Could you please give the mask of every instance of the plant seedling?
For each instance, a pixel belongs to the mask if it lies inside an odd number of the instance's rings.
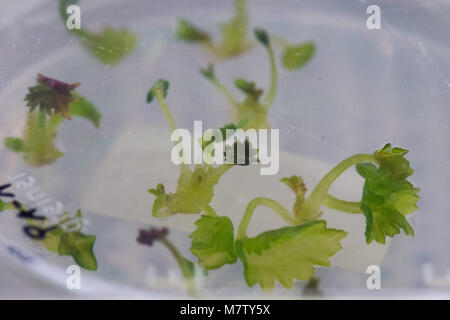
[[[72,256],[75,262],[81,267],[87,270],[94,271],[98,270],[98,264],[94,252],[94,247],[96,239],[96,235],[87,235],[81,232],[82,224],[79,225],[76,231],[67,231],[61,225],[72,223],[75,220],[82,221],[82,214],[79,209],[73,218],[64,218],[71,214],[67,212],[61,215],[61,219],[52,231],[49,232],[41,242],[48,251],[56,253],[60,256]]]
[[[196,295],[195,282],[195,272],[196,272],[194,263],[183,257],[179,251],[167,237],[170,231],[166,228],[162,228],[160,229],[151,227],[150,229],[143,229],[139,230],[139,234],[137,238],[137,242],[142,245],[144,245],[152,247],[155,241],[162,243],[165,247],[172,255],[175,259],[181,271],[186,283],[188,293],[192,295]]]
[[[72,91],[79,86],[79,83],[69,84],[39,74],[37,78],[37,85],[29,88],[29,92],[25,97],[29,110],[25,127],[23,138],[7,137],[4,142],[5,146],[22,155],[25,162],[30,166],[37,167],[53,163],[59,158],[64,154],[56,148],[53,141],[58,131],[59,126],[64,119],[71,120],[72,116],[82,117],[91,122],[94,126],[98,128],[100,123],[101,115],[94,105],[84,97]]]
[[[83,46],[88,50],[90,54],[105,65],[116,65],[135,50],[137,43],[137,37],[127,29],[106,26],[99,32],[95,32],[83,29],[74,29],[69,31],[78,38]],[[60,16],[64,22],[67,20],[68,15],[66,12],[66,8],[71,5],[76,5],[81,1],[77,0],[60,0],[59,7]]]
[[[249,51],[254,47],[254,42],[247,38],[249,27],[249,19],[246,10],[246,0],[234,0],[235,14],[233,18],[227,23],[221,25],[220,31],[222,36],[222,42],[218,44],[213,39],[212,35],[208,32],[198,27],[193,23],[186,19],[179,19],[175,34],[176,38],[185,42],[202,44],[205,49],[215,57],[220,59],[233,57]],[[283,66],[290,71],[299,69],[312,59],[316,50],[315,44],[310,41],[293,45],[288,42],[280,36],[271,36],[276,44],[278,44],[283,50],[281,61]]]
[[[245,129],[253,128],[254,129],[264,129],[269,127],[267,119],[268,111],[274,100],[277,86],[277,72],[274,54],[268,33],[262,29],[255,29],[254,33],[256,38],[267,50],[270,64],[270,85],[267,93],[262,99],[263,90],[257,87],[255,83],[241,78],[235,79],[235,86],[247,96],[242,102],[238,102],[224,84],[219,81],[215,73],[213,65],[210,64],[207,68],[201,70],[201,74],[213,84],[224,96],[232,108],[235,121]]]
[[[73,218],[68,211],[59,216],[58,224],[52,225],[48,219],[44,217],[38,217],[31,219],[26,219],[27,226],[23,229],[45,230],[44,237],[34,241],[42,246],[50,252],[56,253],[60,256],[71,256],[78,265],[86,270],[95,271],[98,267],[97,260],[93,250],[96,239],[96,235],[86,235],[80,231],[83,227],[82,220],[82,214],[79,209]],[[4,211],[21,210],[21,212],[26,211],[26,207],[16,201],[5,202],[0,198],[0,212]],[[76,225],[69,232],[65,227],[68,225]]]
[[[268,33],[263,29],[255,29],[254,34],[259,43],[265,47],[268,53],[270,68],[270,81],[269,90],[262,100],[260,99],[264,93],[263,89],[258,88],[254,82],[239,78],[235,79],[234,83],[237,88],[247,96],[242,102],[237,101],[229,90],[217,77],[213,65],[209,64],[207,68],[200,70],[201,74],[207,79],[223,94],[227,101],[232,107],[233,115],[236,122],[242,124],[243,128],[264,129],[269,127],[267,118],[269,110],[274,101],[277,87],[277,68],[274,53],[272,46],[272,39],[276,40],[275,42],[281,43],[286,47],[282,59],[283,66],[289,70],[295,70],[305,65],[314,55],[315,51],[315,47],[314,43],[310,42],[294,46],[288,45],[282,38],[274,36],[270,37]]]
[[[166,217],[178,213],[186,213],[190,214],[204,212],[210,215],[216,215],[215,211],[209,206],[209,204],[214,195],[213,189],[223,175],[236,164],[225,163],[216,167],[209,164],[194,165],[193,171],[188,164],[182,163],[180,166],[180,175],[178,181],[178,185],[175,193],[166,193],[165,188],[163,184],[158,184],[156,188],[147,191],[156,197],[151,214],[156,217]],[[146,101],[149,103],[156,99],[162,110],[166,118],[171,131],[177,129],[172,115],[165,101],[169,88],[169,81],[161,79],[156,81],[148,93]],[[209,143],[203,140],[198,142],[201,144],[202,148],[206,148]],[[233,125],[228,125],[220,129],[223,135],[226,128],[236,127]],[[247,146],[246,154],[251,155],[248,149],[251,146]],[[237,148],[237,141],[234,147]]]
[[[233,224],[228,217],[218,215],[209,204],[214,195],[213,188],[222,174],[231,167],[219,167],[197,166],[193,172],[187,165],[182,165],[176,193],[167,194],[162,184],[148,191],[156,196],[153,206],[153,215],[157,217],[165,217],[177,214],[204,213],[195,223],[197,229],[188,236],[192,239],[191,251],[198,259],[198,264],[207,270],[219,269],[226,264],[233,264],[240,260],[243,264],[245,281],[250,287],[258,283],[265,290],[271,290],[277,281],[287,288],[292,288],[294,280],[307,281],[313,279],[316,266],[330,267],[329,259],[342,249],[341,241],[348,233],[343,230],[328,228],[321,211],[322,206],[349,214],[362,214],[366,220],[365,237],[368,244],[374,241],[385,245],[386,237],[393,237],[402,231],[407,235],[415,235],[405,216],[417,210],[418,190],[407,179],[414,172],[405,156],[409,151],[386,144],[382,149],[370,154],[358,154],[348,157],[333,168],[323,177],[310,194],[306,197],[307,190],[302,178],[295,175],[280,180],[294,192],[296,199],[291,211],[275,200],[264,197],[255,198],[249,202],[235,235]],[[361,201],[355,202],[338,199],[329,194],[329,190],[335,181],[353,165],[365,181],[363,187]],[[287,227],[266,231],[254,237],[248,237],[247,229],[255,210],[260,206],[268,207],[286,221]],[[159,80],[150,91],[146,101],[157,99],[168,120],[171,131],[176,128],[171,115],[164,100],[169,86],[167,81]],[[250,92],[255,88],[243,82],[243,87]],[[260,41],[264,43],[268,39],[261,34]],[[205,74],[215,79],[211,70]]]
[[[342,248],[339,242],[348,233],[342,230],[327,229],[325,220],[321,220],[321,206],[352,214],[363,214],[366,221],[365,237],[368,244],[374,240],[384,245],[387,236],[393,237],[402,230],[407,235],[415,235],[405,216],[417,210],[418,190],[406,179],[414,172],[404,156],[408,151],[400,148],[393,148],[389,144],[371,154],[357,154],[342,161],[323,177],[309,196],[305,198],[306,188],[301,177],[295,176],[281,179],[296,195],[292,213],[277,202],[268,198],[256,198],[249,203],[239,227],[234,248],[236,253],[244,264],[244,276],[249,286],[259,283],[263,289],[272,289],[277,279],[284,287],[291,288],[295,279],[308,281],[314,274],[313,265],[329,266],[329,258]],[[342,173],[352,166],[356,166],[357,171],[365,180],[362,193],[362,201],[352,202],[335,198],[328,193],[331,186]],[[267,206],[287,221],[292,226],[265,232],[253,238],[247,237],[246,231],[256,206]]]
[[[275,43],[279,44],[283,49],[281,60],[282,64],[287,70],[292,71],[299,69],[307,64],[314,57],[316,50],[316,46],[314,42],[310,41],[305,42],[298,44],[293,45],[287,42],[286,40],[279,36],[271,36]]]
[[[252,47],[252,43],[247,38],[249,21],[246,11],[246,0],[234,0],[235,13],[229,22],[225,23],[220,26],[220,30],[222,37],[222,42],[218,44],[214,42],[211,35],[207,32],[199,28],[189,21],[185,19],[179,19],[176,34],[176,38],[191,43],[200,43],[211,53],[216,57],[221,58],[225,58],[235,56],[243,53],[247,51]]]

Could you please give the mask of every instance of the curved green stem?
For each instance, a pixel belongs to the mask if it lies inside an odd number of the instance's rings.
[[[262,197],[257,197],[249,202],[243,217],[240,223],[238,230],[237,239],[243,239],[247,237],[247,229],[256,207],[261,206],[265,206],[271,209],[290,224],[294,224],[294,219],[291,214],[289,210],[288,210],[282,205],[278,202],[274,200],[268,198]]]
[[[319,209],[324,202],[330,188],[337,178],[350,167],[359,163],[370,162],[377,162],[374,156],[369,154],[357,154],[342,161],[337,165],[328,173],[327,173],[317,185],[307,200],[302,209],[295,218],[298,224],[317,219],[320,215]]]
[[[177,129],[173,116],[168,107],[162,94],[158,94],[157,93],[156,98],[167,120],[169,128],[170,128],[171,132],[175,131]],[[188,164],[182,163],[180,167],[181,172],[190,171],[190,168]],[[176,142],[173,143],[176,145]]]
[[[325,199],[323,203],[328,208],[343,212],[349,213],[353,213],[358,214],[362,213],[361,208],[360,210],[361,203],[360,201],[356,202],[349,201],[338,199],[328,194]]]
[[[285,49],[289,47],[290,45],[285,39],[280,36],[276,35],[272,35],[270,38],[276,43]]]
[[[268,44],[267,48],[268,54],[269,56],[271,73],[270,80],[270,86],[264,100],[263,105],[266,110],[271,106],[274,100],[277,86],[277,74],[275,58],[272,46]]]
[[[162,94],[157,94],[159,95],[156,95],[157,100],[167,120],[170,130],[173,131],[177,129],[176,125],[175,124],[174,119],[166,103]]]
[[[156,98],[166,118],[169,127],[172,132],[176,130],[177,128],[172,114],[166,103],[163,95],[159,93],[159,94],[156,95]],[[190,171],[190,167],[188,164],[182,163],[180,166],[180,171],[183,172]],[[176,142],[173,143],[176,145]]]
[[[168,239],[164,237],[160,240],[172,254],[176,260],[178,265],[180,268],[185,279],[189,294],[191,294],[195,295],[196,293],[195,285],[192,273],[187,263],[187,261],[181,254],[178,250]]]

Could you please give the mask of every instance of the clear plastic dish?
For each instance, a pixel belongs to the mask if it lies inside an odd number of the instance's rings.
[[[190,250],[189,235],[198,216],[157,219],[151,216],[154,197],[146,192],[162,181],[170,191],[175,189],[178,169],[170,163],[170,133],[160,108],[145,101],[146,94],[156,79],[163,78],[170,80],[168,103],[179,127],[192,130],[194,120],[202,120],[206,127],[219,127],[232,121],[227,102],[197,71],[213,61],[222,81],[229,84],[237,77],[252,79],[266,89],[269,83],[269,68],[265,51],[257,45],[248,53],[226,60],[215,59],[200,47],[176,40],[174,34],[178,17],[185,17],[218,36],[217,24],[230,18],[233,11],[231,2],[191,1],[81,1],[82,27],[98,31],[105,25],[129,29],[137,38],[137,48],[116,65],[101,64],[66,28],[59,15],[57,1],[30,1],[25,4],[8,0],[2,4],[0,20],[0,186],[19,174],[33,179],[44,198],[53,203],[60,202],[65,210],[74,214],[79,208],[83,214],[83,233],[97,236],[94,249],[98,265],[97,271],[82,270],[81,290],[67,290],[67,297],[174,298],[189,297],[182,274],[172,254],[165,245],[142,246],[136,241],[140,229],[148,229],[150,225],[169,228],[168,238],[182,256],[193,262],[198,261]],[[292,290],[278,284],[267,293],[257,285],[251,288],[245,283],[242,264],[238,263],[205,273],[197,269],[195,297],[205,298],[416,297],[450,297],[449,204],[446,200],[450,187],[450,151],[448,144],[450,129],[450,73],[449,4],[444,1],[378,1],[381,12],[381,30],[369,30],[366,25],[368,2],[316,1],[249,1],[248,10],[251,27],[263,27],[294,42],[314,41],[318,48],[313,60],[300,70],[291,73],[279,67],[279,87],[268,117],[271,127],[280,129],[280,174],[263,178],[252,169],[238,168],[219,184],[212,204],[219,213],[230,216],[237,230],[235,215],[242,216],[249,200],[257,196],[271,196],[291,208],[294,198],[278,181],[285,175],[303,175],[310,188],[335,164],[352,154],[373,152],[388,142],[411,150],[407,157],[415,171],[410,180],[420,189],[419,208],[410,220],[416,236],[398,235],[385,245],[364,245],[364,218],[324,211],[331,224],[355,235],[331,261],[331,267],[315,270],[320,283],[317,289],[308,289],[305,282],[296,281]],[[65,154],[54,163],[37,168],[26,165],[21,156],[2,145],[7,136],[22,136],[27,110],[24,97],[29,87],[35,85],[37,73],[71,83],[82,83],[76,90],[95,104],[102,114],[100,128],[78,118],[62,125],[54,143]],[[22,230],[26,222],[11,211],[0,212],[0,253],[3,259],[12,259],[25,272],[33,271],[59,288],[66,288],[67,268],[75,263],[71,256],[59,256],[26,237]],[[356,202],[361,195],[362,180],[353,169],[338,181],[331,191]],[[376,264],[381,268],[382,290],[368,290],[366,267]],[[260,223],[248,229],[253,235],[281,222],[261,208]],[[12,191],[25,206],[35,203],[13,181]]]

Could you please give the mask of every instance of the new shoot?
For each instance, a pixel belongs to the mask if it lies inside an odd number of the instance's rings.
[[[29,92],[25,97],[29,110],[24,131],[22,138],[12,137],[7,137],[4,142],[5,146],[22,155],[25,162],[30,166],[37,167],[53,163],[59,158],[63,156],[62,152],[58,150],[53,141],[57,134],[59,126],[64,120],[71,120],[73,116],[81,117],[89,121],[97,128],[99,127],[101,115],[94,105],[84,97],[73,91],[81,84],[77,83],[69,84],[39,74],[37,78],[37,85],[29,88]]]
[[[186,19],[179,19],[176,34],[176,38],[191,43],[197,43],[202,44],[207,51],[218,58],[225,58],[239,55],[249,50],[253,45],[247,38],[249,23],[246,11],[246,0],[234,0],[234,7],[235,13],[229,22],[225,23],[220,26],[220,31],[222,38],[221,43],[216,43],[212,38],[211,34],[199,28]]]
[[[208,215],[216,215],[215,211],[211,208],[209,204],[214,195],[214,187],[219,181],[222,176],[235,165],[226,163],[216,166],[204,163],[200,165],[195,165],[192,169],[189,164],[180,163],[180,175],[175,193],[167,193],[164,184],[159,184],[153,189],[147,191],[156,197],[153,205],[152,212],[153,216],[158,217],[165,217],[180,213],[189,214],[193,214],[203,212]],[[168,123],[171,133],[177,128],[174,119],[165,100],[169,89],[169,81],[161,79],[155,82],[147,95],[147,102],[150,103],[155,99],[160,106]],[[198,142],[203,149],[207,147],[208,142],[203,140]],[[221,130],[223,135],[225,130]],[[233,146],[237,149],[237,144]],[[177,145],[177,141],[173,143]],[[227,126],[222,129],[232,126]]]
[[[254,129],[264,129],[269,127],[267,118],[269,109],[273,103],[277,87],[277,72],[274,54],[268,33],[262,29],[255,29],[254,33],[256,38],[264,47],[267,51],[270,65],[270,83],[268,91],[263,97],[263,90],[257,87],[255,83],[241,78],[235,79],[235,87],[245,94],[245,99],[241,102],[238,101],[223,83],[219,81],[215,73],[213,65],[209,64],[208,68],[201,70],[202,75],[207,79],[223,94],[227,101],[232,107],[234,121],[239,124],[245,129],[253,128]]]
[[[187,292],[191,295],[197,295],[195,282],[196,278],[196,268],[194,263],[185,258],[168,238],[169,230],[165,228],[158,229],[158,228],[151,227],[150,229],[143,229],[139,230],[139,234],[137,238],[137,242],[142,245],[152,247],[156,241],[160,242],[172,255],[176,261],[181,272],[184,278],[187,289]]]

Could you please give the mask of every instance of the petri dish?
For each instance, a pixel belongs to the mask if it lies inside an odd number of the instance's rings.
[[[99,51],[110,50],[100,42],[87,49],[82,37],[68,30],[60,14],[60,3],[53,1],[33,1],[26,5],[7,0],[0,21],[0,69],[0,140],[22,136],[27,125],[28,109],[24,98],[39,73],[69,83],[81,83],[76,91],[95,105],[101,114],[100,126],[79,117],[63,121],[53,142],[63,155],[50,164],[36,166],[3,144],[0,148],[0,184],[12,183],[9,190],[21,204],[40,213],[50,206],[60,213],[69,212],[72,218],[81,209],[84,235],[95,235],[94,253],[97,264],[93,271],[81,267],[82,285],[80,290],[66,290],[67,296],[137,298],[232,298],[429,297],[449,297],[448,205],[444,199],[450,186],[448,157],[450,71],[447,4],[444,0],[428,3],[416,1],[379,2],[380,29],[368,29],[368,2],[343,3],[335,1],[285,1],[277,5],[269,1],[247,1],[246,10],[249,18],[247,36],[252,45],[247,52],[225,59],[215,57],[201,46],[181,41],[174,36],[178,19],[187,18],[220,40],[219,23],[229,20],[233,13],[233,3],[154,1],[80,1],[82,29],[98,32],[105,26],[125,30],[133,35],[131,48],[117,63],[98,60]],[[210,204],[220,214],[230,218],[236,236],[239,223],[249,202],[258,196],[276,199],[290,210],[296,197],[278,181],[284,176],[303,175],[308,191],[336,164],[352,154],[370,153],[388,143],[411,150],[406,157],[415,171],[409,180],[420,189],[417,212],[407,217],[415,232],[414,238],[401,233],[385,244],[365,243],[365,216],[340,213],[324,208],[323,213],[330,226],[350,233],[342,242],[343,249],[331,257],[330,268],[317,267],[314,274],[320,282],[294,281],[291,289],[276,281],[273,290],[263,290],[259,284],[249,286],[242,258],[213,270],[204,270],[192,250],[191,235],[201,214],[179,214],[162,218],[151,216],[155,197],[147,192],[162,181],[168,192],[176,189],[179,170],[171,161],[170,131],[158,104],[146,102],[147,93],[155,81],[162,78],[171,81],[167,101],[178,127],[193,131],[195,121],[203,121],[203,128],[217,128],[234,121],[227,101],[198,71],[213,62],[216,74],[237,98],[240,93],[232,85],[235,78],[251,79],[267,90],[270,84],[270,68],[266,50],[253,39],[252,28],[268,29],[272,38],[281,37],[294,44],[314,41],[316,48],[315,56],[298,71],[283,69],[280,57],[284,49],[274,43],[278,80],[276,96],[267,116],[270,127],[279,130],[280,166],[276,175],[262,176],[258,166],[233,168],[218,184]],[[31,272],[59,288],[67,288],[69,266],[78,265],[73,257],[49,250],[42,243],[26,236],[22,229],[30,224],[13,210],[6,210],[0,214],[0,238],[2,259],[14,261],[22,272]],[[364,182],[352,166],[330,189],[331,194],[353,201],[360,201]],[[287,225],[267,208],[258,208],[248,229],[250,236]],[[158,240],[150,247],[137,242],[139,229],[168,228],[169,245]],[[381,290],[369,289],[370,266],[378,266],[381,273]],[[188,260],[193,277],[187,282],[178,258]]]

